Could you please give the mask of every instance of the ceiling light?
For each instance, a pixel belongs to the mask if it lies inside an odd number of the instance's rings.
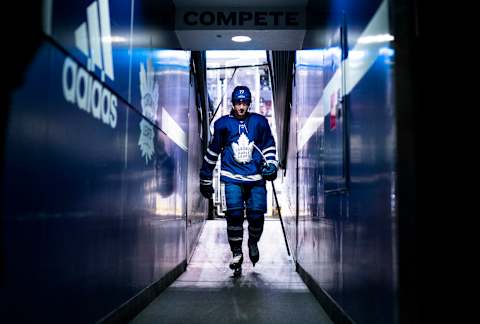
[[[232,41],[237,42],[247,42],[251,41],[251,38],[247,36],[235,36],[231,38]]]

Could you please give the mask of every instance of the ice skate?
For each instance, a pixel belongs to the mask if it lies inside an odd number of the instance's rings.
[[[237,253],[239,254],[234,254],[233,258],[229,265],[230,269],[234,270],[240,268],[243,262],[243,254],[241,253]]]
[[[234,270],[234,277],[237,277],[241,275],[241,266],[243,262],[243,254],[241,253],[236,253],[238,254],[234,254],[233,258],[229,265],[230,269]]]
[[[249,251],[249,257],[253,265],[254,266],[259,260],[259,252],[257,244],[257,242],[251,242],[249,239],[248,243]]]

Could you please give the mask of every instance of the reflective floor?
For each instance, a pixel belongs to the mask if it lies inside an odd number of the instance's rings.
[[[228,266],[231,255],[228,245],[226,233],[226,220],[208,220],[200,237],[199,243],[185,273],[181,276],[134,319],[130,323],[282,323],[333,323],[295,271],[293,261],[287,254],[280,223],[276,220],[266,220],[262,238],[259,244],[260,260],[254,268],[248,258],[247,237],[247,222],[244,223],[244,238],[243,248],[245,259],[243,265],[243,275],[239,278],[233,278],[232,273]]]

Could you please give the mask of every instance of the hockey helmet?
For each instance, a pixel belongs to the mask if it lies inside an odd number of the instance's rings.
[[[244,102],[248,104],[248,106],[251,102],[251,93],[248,87],[246,86],[236,86],[233,91],[231,97],[232,104],[236,105],[235,104],[240,102]]]

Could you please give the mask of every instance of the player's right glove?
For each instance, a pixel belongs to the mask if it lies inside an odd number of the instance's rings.
[[[214,193],[214,189],[212,184],[204,184],[201,180],[200,187],[200,191],[202,195],[203,196],[208,199],[209,198],[211,198],[213,193]]]

